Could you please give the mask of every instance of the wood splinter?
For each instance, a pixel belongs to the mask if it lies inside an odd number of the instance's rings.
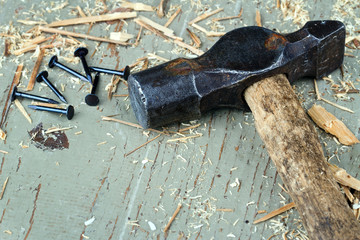
[[[164,233],[166,233],[169,229],[172,223],[175,219],[175,218],[179,212],[182,206],[182,205],[183,204],[179,203],[174,213],[168,223],[165,227],[164,229]]]
[[[253,224],[257,224],[268,220],[287,211],[295,207],[295,203],[294,202],[290,202],[292,203],[287,204],[280,208],[273,211],[259,219],[254,221]]]
[[[41,63],[45,53],[45,48],[41,49],[37,59],[34,66],[29,82],[27,86],[26,91],[30,91],[33,90],[35,83],[36,77],[38,73]]]
[[[337,137],[340,142],[341,143],[345,145],[352,145],[358,143],[359,143],[359,141],[353,133],[347,128],[343,122],[338,119],[333,115],[326,110],[326,109],[319,105],[313,105],[308,111],[308,113],[313,120],[319,127],[323,129],[327,132]]]
[[[0,200],[2,200],[6,187],[9,179],[9,178],[8,176],[3,184],[2,190],[0,194]]]

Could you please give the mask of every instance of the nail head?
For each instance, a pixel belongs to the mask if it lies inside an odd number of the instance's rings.
[[[48,76],[48,72],[47,71],[43,71],[39,73],[36,77],[36,81],[38,82],[42,82],[43,80],[43,78],[41,77],[43,77],[47,78]]]
[[[88,54],[88,49],[83,47],[80,47],[76,49],[74,53],[75,58],[76,57],[80,57],[85,56]]]
[[[87,105],[92,106],[97,106],[99,102],[99,98],[94,94],[89,94],[85,97],[85,101]]]
[[[56,55],[52,57],[51,58],[49,61],[48,65],[51,69],[52,68],[56,65],[58,59]]]

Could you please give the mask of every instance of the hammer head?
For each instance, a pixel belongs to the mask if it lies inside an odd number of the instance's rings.
[[[311,21],[298,31],[285,35],[280,34],[262,27],[247,27],[236,29],[226,34],[217,41],[212,48],[200,57],[192,59],[179,58],[146,70],[130,75],[128,82],[131,103],[138,121],[145,128],[160,126],[175,122],[200,118],[201,114],[209,110],[220,107],[233,107],[241,109],[247,108],[243,95],[244,90],[252,84],[264,78],[281,73],[285,73],[291,83],[300,77],[309,76],[320,78],[337,69],[342,63],[344,54],[345,34],[345,26],[340,21]]]

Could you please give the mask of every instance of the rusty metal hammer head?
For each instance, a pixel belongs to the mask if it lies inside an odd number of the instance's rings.
[[[247,107],[243,97],[244,90],[252,84],[264,78],[281,73],[285,73],[290,82],[305,76],[320,78],[338,68],[342,63],[344,54],[345,34],[345,25],[338,21],[310,21],[302,28],[295,32],[283,35],[262,27],[244,27],[229,32],[219,39],[212,48],[200,57],[193,59],[179,58],[149,69],[130,75],[128,82],[131,103],[139,123],[145,128],[161,126],[174,122],[195,119],[200,117],[203,112],[219,107],[233,107],[241,109]]]

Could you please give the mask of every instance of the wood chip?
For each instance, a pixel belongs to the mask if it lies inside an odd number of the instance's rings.
[[[2,190],[0,194],[0,200],[2,200],[6,187],[9,179],[9,178],[8,176],[3,184]]]
[[[256,22],[257,26],[262,27],[261,19],[261,15],[259,10],[256,10]]]
[[[295,203],[291,202],[292,203],[287,204],[284,206],[278,209],[271,212],[265,216],[253,222],[253,224],[258,224],[258,223],[266,221],[272,218],[289,210],[295,207]]]
[[[308,110],[308,113],[313,120],[319,127],[323,129],[327,132],[337,137],[340,142],[345,145],[352,145],[358,143],[359,143],[359,141],[351,131],[347,128],[343,122],[338,119],[333,115],[327,111],[322,106],[318,105],[315,104],[313,107]]]
[[[5,140],[6,138],[6,134],[0,127],[0,138],[1,140]]]
[[[177,10],[169,19],[165,24],[164,26],[167,27],[171,24],[176,17],[181,11],[181,10],[180,6]]]
[[[126,43],[119,41],[109,39],[100,37],[96,37],[91,35],[77,33],[63,30],[52,28],[41,26],[39,28],[40,31],[45,32],[58,34],[63,35],[70,36],[78,38],[82,38],[95,41],[112,43],[122,45],[131,45],[128,43]]]
[[[34,66],[29,82],[27,86],[26,91],[30,91],[33,90],[35,84],[36,78],[37,75],[42,61],[45,53],[45,49],[41,49],[37,59]]]
[[[125,2],[121,4],[121,7],[126,8],[132,9],[136,11],[154,11],[154,10],[152,6],[141,3],[139,3]]]
[[[113,40],[124,42],[126,42],[134,37],[134,35],[123,32],[111,32],[110,35],[110,39]]]
[[[213,11],[207,12],[197,17],[188,23],[190,25],[191,25],[207,18],[215,14],[224,10],[223,8],[218,8],[220,9],[217,9]]]
[[[230,209],[224,208],[226,209],[216,209],[216,211],[221,212],[234,212],[234,209]]]
[[[158,17],[162,18],[162,16],[163,18],[165,14],[164,13],[164,0],[160,0],[160,2],[157,9],[157,13]]]
[[[328,165],[330,169],[334,175],[335,180],[342,185],[349,187],[357,191],[360,191],[360,181],[357,179],[348,174],[345,169],[343,169],[333,164],[328,163]]]
[[[182,205],[183,204],[179,203],[174,213],[166,226],[165,225],[164,232],[166,233],[170,227],[172,223],[175,219],[175,218],[179,212],[182,206]]]
[[[31,125],[32,121],[29,115],[26,111],[25,109],[18,99],[16,99],[12,102],[14,102],[16,106],[20,111],[23,115],[28,121]]]
[[[51,23],[45,26],[48,27],[56,27],[74,25],[89,23],[101,22],[108,21],[123,19],[134,18],[137,16],[137,12],[119,12],[110,14],[94,16],[75,18],[57,21]]]
[[[0,153],[7,154],[8,154],[8,152],[3,150],[0,150]]]

